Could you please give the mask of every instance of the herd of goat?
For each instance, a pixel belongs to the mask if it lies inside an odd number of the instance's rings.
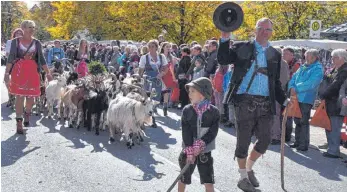
[[[109,129],[111,142],[115,142],[115,134],[119,133],[123,135],[127,146],[131,149],[135,142],[139,144],[143,141],[145,124],[151,126],[153,123],[153,107],[160,103],[151,99],[156,94],[154,88],[150,93],[144,89],[150,81],[140,77],[136,74],[125,78],[118,74],[112,73],[97,75],[90,75],[78,79],[77,73],[73,72],[64,72],[61,74],[54,74],[54,80],[47,83],[43,79],[41,87],[41,96],[37,98],[34,112],[38,115],[42,113],[47,109],[47,115],[49,119],[54,115],[54,104],[57,103],[57,115],[59,120],[64,122],[67,121],[70,128],[76,128],[87,127],[88,131],[95,129],[95,134],[99,136],[99,131]]]

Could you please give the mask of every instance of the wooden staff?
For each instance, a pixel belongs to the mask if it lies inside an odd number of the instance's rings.
[[[286,128],[286,124],[288,115],[288,111],[291,106],[290,102],[292,102],[289,100],[288,104],[284,111],[284,115],[282,123],[282,127],[281,140],[281,186],[284,191],[286,191],[284,187],[284,148],[285,140]]]

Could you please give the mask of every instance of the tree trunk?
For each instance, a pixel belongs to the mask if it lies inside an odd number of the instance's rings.
[[[180,45],[185,43],[184,39],[185,33],[184,34],[185,27],[184,25],[185,21],[184,23],[185,11],[185,3],[183,0],[180,4],[180,31],[181,29],[180,34]]]

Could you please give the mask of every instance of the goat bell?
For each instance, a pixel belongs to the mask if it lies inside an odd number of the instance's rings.
[[[218,6],[215,11],[213,15],[213,21],[216,27],[217,28],[222,31],[227,32],[231,32],[236,30],[240,27],[243,22],[244,13],[243,13],[242,9],[238,4],[231,2],[227,2]]]

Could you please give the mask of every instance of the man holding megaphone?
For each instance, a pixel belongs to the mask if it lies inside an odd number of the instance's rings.
[[[240,178],[237,186],[244,191],[255,191],[255,187],[260,186],[252,168],[254,164],[261,155],[265,153],[271,141],[271,128],[276,110],[275,106],[277,102],[285,106],[289,101],[286,97],[281,85],[280,78],[281,53],[270,45],[269,40],[272,35],[273,29],[273,24],[271,20],[267,18],[263,18],[257,21],[255,28],[255,41],[239,42],[235,43],[230,47],[230,32],[222,32],[217,57],[219,64],[224,65],[234,64],[234,71],[229,83],[228,91],[224,99],[224,103],[233,104],[235,111],[237,135],[237,144],[235,152],[239,168]],[[253,134],[258,138],[250,154],[248,156],[248,149],[251,142],[251,138]]]

